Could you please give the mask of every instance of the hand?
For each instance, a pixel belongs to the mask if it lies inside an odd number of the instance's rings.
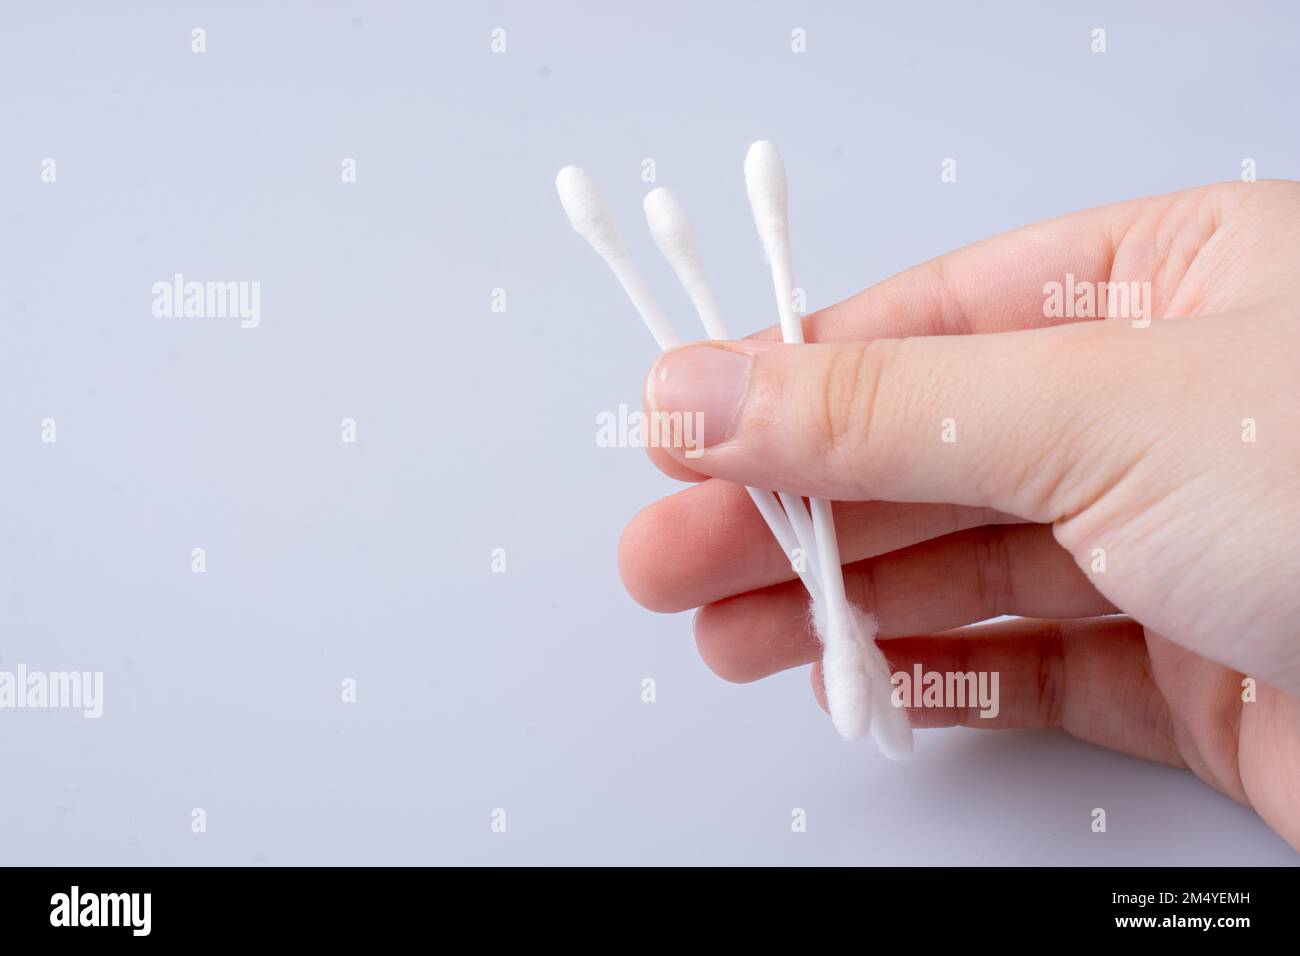
[[[703,413],[706,449],[696,458],[679,449],[655,449],[655,461],[678,478],[712,477],[647,507],[630,523],[619,549],[623,580],[637,601],[660,612],[703,606],[694,626],[701,655],[724,678],[745,682],[820,659],[820,650],[805,621],[806,594],[739,483],[834,499],[849,599],[878,616],[883,649],[894,670],[999,671],[1002,712],[991,721],[968,710],[911,710],[916,726],[1061,727],[1084,740],[1189,769],[1254,810],[1293,846],[1300,848],[1300,399],[1300,183],[1259,182],[1216,186],[1095,209],[1019,230],[930,261],[807,319],[808,346],[783,346],[775,329],[737,343],[687,345],[660,358],[646,381],[647,411]],[[1149,283],[1149,302],[1101,321],[1060,316],[1044,289],[1091,283]],[[1030,619],[953,630],[1002,614]]]

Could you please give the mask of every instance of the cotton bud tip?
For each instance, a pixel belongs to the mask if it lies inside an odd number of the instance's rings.
[[[565,166],[557,175],[556,186],[562,205],[574,230],[591,244],[598,254],[607,259],[623,254],[623,246],[615,227],[612,214],[596,186],[585,171],[575,166]]]
[[[788,245],[788,188],[783,162],[774,145],[768,141],[757,141],[750,147],[745,160],[744,168],[747,191],[756,224],[765,253],[771,258],[780,246]]]

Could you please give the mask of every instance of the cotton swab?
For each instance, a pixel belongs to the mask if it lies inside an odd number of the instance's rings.
[[[566,166],[557,174],[556,187],[563,206],[572,226],[608,264],[661,349],[667,351],[681,344],[666,315],[655,300],[644,279],[628,257],[609,208],[586,172],[575,166]]]
[[[790,343],[804,343],[801,321],[793,309],[794,283],[789,239],[788,190],[783,163],[774,145],[767,141],[759,141],[751,145],[746,157],[744,168],[747,192],[764,252],[770,264],[783,341]],[[792,526],[802,543],[815,541],[817,505],[812,505],[813,516],[811,521],[801,499],[783,492],[780,499],[791,517]],[[817,554],[815,559],[820,566],[821,557],[816,548],[805,545],[810,554]]]
[[[770,264],[783,340],[788,343],[804,343],[801,321],[793,309],[794,280],[789,245],[788,189],[782,160],[774,145],[767,141],[758,141],[751,145],[744,163],[746,187],[757,229],[765,255]]]
[[[703,268],[696,243],[694,230],[679,203],[669,190],[660,186],[645,196],[643,206],[653,239],[678,278],[695,307],[709,338],[713,340],[726,340],[730,338]]]
[[[680,204],[669,190],[659,187],[647,194],[643,204],[648,224],[653,238],[695,306],[710,339],[727,341],[730,337],[703,269],[693,227]],[[812,525],[800,497],[779,492],[779,498],[799,546],[803,552],[809,577],[820,584]],[[760,509],[771,500],[772,492],[746,486],[751,498]]]
[[[830,504],[813,498],[811,530],[800,497],[784,497],[784,512],[770,493],[750,488],[750,496],[784,551],[791,555],[796,541],[813,542],[807,572],[794,567],[811,595],[815,629],[825,642],[823,662],[828,699],[836,727],[847,740],[859,736],[868,727],[885,755],[898,759],[911,751],[912,733],[904,711],[891,705],[888,665],[874,641],[875,621],[846,602]],[[671,325],[627,255],[608,209],[588,176],[577,167],[566,167],[557,178],[557,189],[572,225],[610,266],[657,342],[666,351],[680,343]],[[747,185],[765,250],[772,264],[774,286],[785,340],[802,342],[802,328],[792,306],[793,274],[789,252],[786,182],[779,156],[769,143],[759,143],[751,180],[749,156],[746,161]],[[711,335],[727,336],[695,253],[693,261],[681,261],[692,281],[686,288]],[[834,579],[826,597],[814,576],[817,566],[827,567]],[[804,529],[803,540],[791,536],[800,524]],[[668,251],[664,251],[681,277],[682,273]]]
[[[615,273],[642,319],[664,352],[677,346],[679,341],[674,329],[638,271],[628,258],[611,213],[589,176],[576,166],[562,168],[556,179],[556,187],[573,229],[588,240]],[[750,496],[784,553],[791,556],[798,545],[788,518],[770,494],[751,488]],[[820,593],[816,583],[806,572],[795,569],[811,594]],[[713,304],[713,315],[720,323],[720,315]]]
[[[830,502],[817,498],[810,499],[819,573],[824,590],[824,605],[813,604],[814,624],[824,642],[823,669],[827,702],[836,728],[845,739],[855,739],[870,730],[880,749],[891,759],[900,759],[910,753],[912,742],[910,723],[903,709],[892,707],[888,666],[874,641],[875,623],[850,607],[845,594],[838,545]],[[774,145],[764,140],[750,146],[744,166],[747,190],[760,240],[770,264],[783,338],[788,343],[803,343],[802,324],[793,309],[793,272],[789,238],[788,189],[783,163]]]

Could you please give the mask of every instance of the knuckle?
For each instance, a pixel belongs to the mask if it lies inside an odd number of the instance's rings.
[[[1013,605],[1013,580],[1011,552],[1006,533],[1000,528],[981,529],[974,535],[973,542],[975,550],[975,577],[980,613],[988,618],[1009,612]]]
[[[1048,727],[1061,727],[1064,721],[1065,687],[1064,628],[1062,622],[1051,622],[1045,639],[1038,654],[1034,670],[1034,679],[1041,725]]]
[[[850,475],[859,475],[865,462],[869,462],[873,431],[878,420],[877,405],[881,382],[892,359],[895,342],[852,343],[837,347],[832,351],[825,367],[820,394],[816,396],[815,413],[810,424],[820,452],[836,477],[848,480]]]

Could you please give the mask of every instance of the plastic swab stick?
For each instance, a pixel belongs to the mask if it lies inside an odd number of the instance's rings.
[[[874,640],[875,627],[850,607],[845,594],[837,540],[830,502],[813,497],[810,501],[819,572],[824,589],[824,606],[813,605],[814,623],[823,642],[823,668],[827,701],[834,725],[844,739],[852,740],[870,731],[884,754],[898,760],[911,751],[911,729],[905,710],[892,706],[888,666]],[[783,338],[788,343],[804,342],[801,321],[793,309],[793,272],[789,238],[788,189],[783,163],[773,144],[762,140],[750,146],[744,166],[747,190],[760,240],[770,264]]]
[[[556,187],[573,228],[588,241],[616,274],[641,318],[664,352],[676,346],[680,340],[646,284],[627,256],[609,210],[589,176],[577,167],[567,166],[557,176]],[[770,493],[749,488],[751,498],[785,554],[790,557],[798,545],[789,520]],[[795,569],[811,596],[821,593],[816,583],[806,572]]]
[[[643,205],[651,234],[695,306],[710,339],[729,340],[730,336],[704,272],[693,228],[680,204],[669,190],[660,186],[646,195]],[[779,497],[799,547],[802,551],[809,575],[820,584],[813,527],[801,498],[781,492]],[[770,499],[772,493],[746,486],[757,506],[760,495]],[[793,559],[793,552],[786,548],[786,554]]]
[[[590,243],[611,269],[661,349],[666,351],[681,344],[666,315],[655,300],[644,279],[629,258],[614,224],[611,212],[589,176],[577,166],[566,166],[557,174],[556,187],[563,206],[573,228]]]
[[[816,543],[814,525],[810,519],[808,510],[801,496],[782,491],[777,493],[779,499],[790,520],[793,531],[815,577],[821,584],[820,559]]]

